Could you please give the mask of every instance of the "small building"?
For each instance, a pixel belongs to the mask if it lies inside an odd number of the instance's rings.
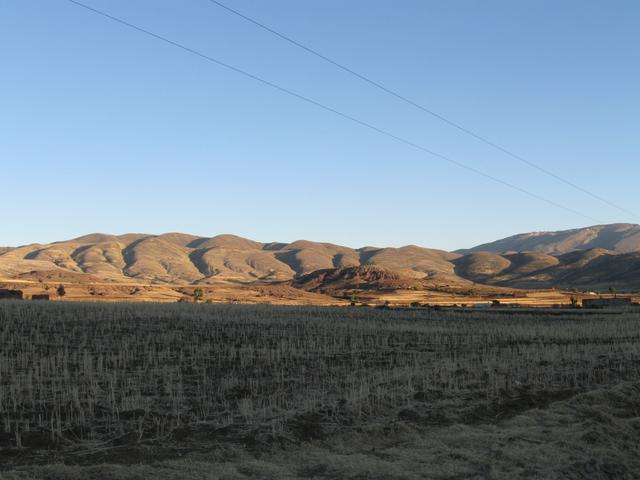
[[[614,298],[597,298],[583,299],[582,303],[583,307],[588,308],[601,308],[622,307],[631,306],[632,304],[631,298],[625,297],[618,297]]]
[[[0,290],[0,300],[22,300],[23,298],[23,293],[21,290],[1,289]]]
[[[46,301],[50,300],[50,295],[48,294],[33,294],[31,298],[31,300],[38,301]]]

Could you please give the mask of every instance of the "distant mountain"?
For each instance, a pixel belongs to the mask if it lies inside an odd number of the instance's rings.
[[[600,248],[622,253],[640,251],[640,225],[632,224],[610,224],[570,230],[551,232],[537,232],[520,234],[457,252],[464,254],[476,252],[506,253],[531,251],[553,255],[559,255],[573,251]]]
[[[177,284],[209,283],[222,281],[239,283],[285,281],[322,269],[355,267],[365,264],[375,265],[399,272],[406,276],[417,278],[428,276],[454,276],[454,266],[451,262],[458,254],[413,246],[398,248],[381,248],[369,247],[354,249],[338,245],[301,240],[291,243],[262,243],[232,235],[220,235],[210,238],[178,233],[169,233],[160,235],[130,234],[116,236],[96,233],[70,240],[46,244],[34,244],[10,249],[0,255],[0,277],[10,278],[25,277],[36,278],[54,270],[58,279],[63,274],[73,275],[84,274],[112,282],[147,282]]]
[[[227,283],[287,283],[307,291],[325,291],[353,288],[399,289],[456,286],[467,288],[474,283],[508,288],[609,288],[640,290],[640,225],[614,224],[566,231],[521,234],[464,251],[454,253],[411,245],[398,248],[365,247],[356,249],[333,244],[301,240],[290,243],[262,243],[232,235],[220,235],[209,238],[180,233],[111,235],[96,233],[70,240],[46,244],[34,244],[13,248],[0,248],[0,278],[48,282],[93,283],[152,283],[173,285]]]
[[[604,289],[615,287],[619,289],[640,291],[640,252],[620,253],[598,248],[589,250],[579,250],[556,256],[535,252],[512,253],[501,255],[484,252],[472,253],[455,260],[456,275],[481,284],[527,289],[557,287],[561,288]]]

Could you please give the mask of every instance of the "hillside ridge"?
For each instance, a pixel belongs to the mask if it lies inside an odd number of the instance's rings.
[[[586,250],[596,248],[601,248],[622,253],[628,253],[640,250],[640,225],[625,223],[616,223],[605,225],[598,225],[582,228],[566,230],[522,233],[466,249],[459,250],[458,253],[465,254],[477,252],[503,253],[531,251],[555,255],[559,255],[577,250]]]
[[[356,277],[358,284],[405,286],[427,281],[431,284],[462,286],[476,283],[503,287],[526,288],[571,287],[597,288],[612,287],[640,290],[640,226],[631,224],[612,224],[555,232],[537,232],[516,235],[465,250],[453,252],[416,246],[352,248],[331,243],[299,240],[289,243],[256,241],[230,234],[207,237],[175,232],[156,235],[137,233],[118,235],[93,233],[65,241],[0,248],[0,279],[36,279],[52,275],[61,280],[67,277],[81,282],[84,274],[87,282],[136,283],[205,285],[223,282],[236,284],[290,282],[310,288],[321,288],[320,283],[347,284]],[[324,273],[300,281],[314,272]]]

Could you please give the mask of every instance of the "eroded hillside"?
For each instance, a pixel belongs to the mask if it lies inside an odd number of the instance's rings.
[[[46,280],[79,283],[96,282],[185,285],[270,283],[292,281],[306,289],[330,290],[340,285],[350,288],[360,285],[369,288],[405,288],[408,284],[420,287],[439,285],[463,287],[475,284],[524,289],[557,287],[564,288],[640,290],[640,225],[616,224],[562,232],[520,235],[472,249],[466,255],[410,245],[398,248],[365,247],[356,249],[334,244],[301,240],[290,243],[263,243],[232,235],[220,235],[209,238],[180,233],[107,235],[92,234],[67,241],[0,249],[0,279]]]

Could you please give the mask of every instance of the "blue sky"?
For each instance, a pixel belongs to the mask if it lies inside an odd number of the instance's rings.
[[[91,13],[63,0],[7,0],[0,2],[0,199],[5,207],[0,224],[0,246],[66,239],[95,231],[114,233],[180,231],[203,235],[233,233],[262,241],[290,241],[303,238],[355,246],[412,244],[447,249],[462,248],[524,231],[572,228],[602,222],[640,222],[494,150],[234,16],[205,0],[83,0],[88,4],[236,66],[594,218],[589,220],[523,195]],[[374,1],[225,0],[231,6],[630,211],[639,211],[640,132],[640,3],[633,1]]]

